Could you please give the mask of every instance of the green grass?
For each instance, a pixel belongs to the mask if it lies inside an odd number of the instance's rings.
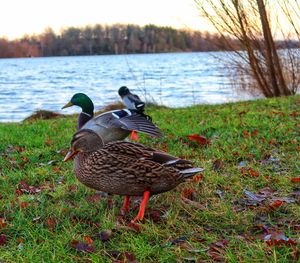
[[[292,191],[299,191],[300,183],[291,183],[291,179],[300,176],[299,150],[300,132],[300,96],[217,105],[203,105],[179,109],[151,108],[147,111],[165,134],[165,138],[157,139],[141,136],[141,142],[191,160],[198,166],[205,168],[201,181],[184,183],[172,191],[154,197],[148,204],[148,212],[163,214],[156,223],[149,214],[141,224],[142,228],[140,234],[124,228],[116,230],[117,214],[122,202],[120,197],[115,196],[113,209],[109,209],[105,197],[95,202],[87,201],[86,197],[96,193],[78,182],[72,172],[72,162],[63,163],[62,160],[76,126],[76,117],[70,117],[19,124],[0,124],[0,234],[5,235],[7,239],[6,245],[0,247],[0,262],[74,262],[110,262],[117,260],[109,255],[109,251],[130,252],[138,262],[188,262],[191,257],[196,262],[211,262],[218,257],[226,262],[295,262],[299,253],[299,245],[269,245],[259,236],[263,234],[262,228],[283,232],[287,238],[299,238],[300,213],[299,196],[292,196]],[[295,198],[293,203],[282,203],[279,207],[271,209],[267,201],[259,206],[246,205],[243,191],[247,190],[257,194],[264,186],[276,190],[276,196]],[[70,244],[74,239],[85,243],[85,237],[92,237],[95,249],[94,253],[86,253],[73,249]],[[196,133],[210,138],[211,144],[205,147],[188,141],[184,136]],[[203,208],[182,202],[181,194],[184,189],[194,189],[193,204],[202,204]],[[29,185],[43,188],[35,194],[17,192],[20,181],[24,181]],[[109,242],[102,242],[96,235],[105,229],[114,229]],[[179,237],[185,237],[185,241],[175,244],[167,243]],[[213,169],[215,160],[221,160],[221,169]],[[136,209],[128,216],[132,218],[137,214]],[[248,167],[258,176],[251,176]],[[267,161],[271,155],[276,161]],[[218,246],[217,241],[227,243]],[[218,197],[218,192],[222,194],[222,198]],[[242,163],[245,167],[242,173]]]

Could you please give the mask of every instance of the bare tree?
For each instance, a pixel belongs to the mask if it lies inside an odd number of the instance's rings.
[[[238,40],[244,51],[237,50],[232,46],[233,56],[230,56],[230,73],[236,75],[235,80],[239,79],[241,88],[260,93],[267,97],[287,95],[291,95],[296,93],[298,87],[295,81],[289,82],[291,78],[286,78],[284,73],[292,71],[295,76],[294,68],[290,67],[288,63],[285,63],[288,58],[285,52],[279,52],[275,45],[270,23],[270,13],[268,14],[266,10],[266,3],[262,0],[251,1],[241,0],[195,0],[196,3],[202,15],[210,21],[226,42],[229,36]],[[231,45],[232,41],[226,44]]]
[[[300,2],[297,0],[289,0],[291,1],[284,0],[280,0],[279,3],[280,6],[288,21],[292,27],[294,31],[295,35],[300,42]]]

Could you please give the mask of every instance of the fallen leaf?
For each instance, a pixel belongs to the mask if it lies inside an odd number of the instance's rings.
[[[95,250],[94,246],[91,245],[83,242],[80,242],[76,240],[72,240],[70,244],[71,247],[76,250],[81,252],[88,253],[93,253]]]
[[[258,196],[251,192],[246,190],[244,190],[244,194],[249,198],[254,201],[259,202],[259,203],[265,200],[265,198]]]
[[[251,132],[251,136],[254,137],[258,135],[258,130],[253,130],[255,131]]]
[[[196,208],[202,210],[206,210],[206,207],[200,203],[195,201],[189,200],[191,199],[186,198],[183,196],[181,196],[181,200],[184,201],[182,202]]]
[[[293,183],[300,183],[300,177],[295,177],[297,178],[292,178],[291,181]]]
[[[106,253],[111,257],[118,261],[113,261],[113,263],[124,263],[122,262],[131,263],[137,263],[139,262],[135,260],[135,255],[132,253],[125,251],[126,252],[116,251],[107,251]]]
[[[52,170],[54,171],[52,172],[59,173],[60,172],[60,168],[58,166],[54,166]]]
[[[126,251],[125,253],[124,251],[125,261],[128,262],[134,262],[135,260],[135,255],[132,253],[130,253]]]
[[[247,167],[242,167],[240,170],[240,172],[244,175],[250,175],[252,177],[257,177],[259,176],[259,172],[256,171],[251,168]]]
[[[106,242],[110,240],[112,233],[112,231],[110,230],[106,230],[102,231],[100,233],[96,234],[96,238],[97,236],[102,242]]]
[[[200,174],[201,175],[196,175],[193,177],[193,181],[197,183],[199,183],[202,179],[203,176]]]
[[[213,164],[213,168],[215,171],[219,171],[223,169],[224,167],[224,162],[220,159],[218,159],[214,161]]]
[[[285,113],[281,111],[275,110],[274,110],[270,113],[273,115],[285,116]]]
[[[155,209],[151,209],[151,210],[149,209],[147,213],[147,214],[152,221],[156,223],[157,223],[161,221],[162,221],[163,212],[159,210]]]
[[[24,156],[21,157],[21,158],[23,162],[23,163],[27,163],[29,161],[28,157]]]
[[[0,246],[5,246],[7,242],[7,238],[5,234],[0,234]]]
[[[127,225],[121,224],[118,222],[117,221],[115,228],[116,230],[131,231],[132,231],[136,233],[140,233],[141,231],[141,227],[140,225],[133,222],[131,222]],[[121,218],[122,220],[124,219],[122,218]]]
[[[17,238],[16,241],[19,245],[19,243],[24,243],[24,239],[20,238]]]
[[[212,251],[208,251],[207,254],[215,261],[219,262],[223,262],[224,260],[223,256],[218,253]]]
[[[224,240],[220,240],[216,242],[209,244],[209,246],[225,247],[228,245],[229,241],[226,239],[222,239]]]
[[[289,114],[289,116],[296,117],[300,114],[296,111],[293,111],[293,112]]]
[[[249,137],[250,135],[250,133],[246,130],[243,131],[243,136],[245,137]]]
[[[132,222],[131,221],[128,225],[128,227],[134,230],[135,232],[140,233],[141,231],[141,226],[139,224]]]
[[[287,245],[297,245],[297,242],[294,240],[285,236],[283,232],[277,232],[273,231],[275,232],[271,232],[264,236],[264,240],[268,245],[273,246],[278,245],[276,246]]]
[[[34,194],[36,194],[42,191],[41,190],[39,187],[34,186],[30,186],[24,181],[20,181],[18,185],[18,190],[21,192],[18,192],[18,196],[21,193]]]
[[[0,218],[0,229],[6,227],[7,223],[6,223],[4,218]]]
[[[191,141],[193,141],[197,143],[198,145],[205,146],[209,145],[211,143],[209,139],[204,136],[202,136],[198,134],[195,134],[191,135],[186,135],[187,138]]]
[[[223,254],[225,253],[225,247],[228,245],[229,241],[225,239],[224,240],[220,240],[216,242],[212,243],[208,245],[209,247],[209,251],[207,253],[214,261],[218,261],[223,262],[224,260]]]
[[[259,175],[260,174],[256,171],[250,168],[249,167],[248,172],[252,177],[258,177]]]
[[[20,208],[23,209],[31,205],[30,204],[29,202],[21,202],[20,204]]]
[[[45,142],[45,145],[50,146],[54,143],[53,142],[50,138],[47,138]]]
[[[84,236],[85,241],[89,244],[93,244],[93,242],[92,238],[88,236]]]
[[[271,202],[276,202],[276,201],[280,202],[278,201],[282,202],[287,203],[289,204],[290,203],[296,203],[297,201],[298,200],[293,197],[288,197],[288,196],[286,197],[275,197],[271,198]]]
[[[86,201],[90,203],[92,203],[99,202],[101,199],[102,198],[101,195],[96,193],[97,194],[90,195],[86,197]]]
[[[265,187],[261,189],[258,191],[260,197],[266,198],[269,197],[275,193],[275,190],[269,187]]]
[[[46,222],[47,222],[48,227],[51,232],[54,232],[54,230],[57,224],[57,221],[56,220],[52,218],[48,218]]]
[[[192,188],[187,188],[183,189],[183,190],[181,194],[182,197],[190,199],[190,200],[194,200],[195,198],[195,196],[196,190]]]
[[[183,236],[179,237],[168,242],[160,246],[163,247],[171,247],[172,245],[176,245],[186,242],[188,240],[188,236]]]
[[[269,207],[275,210],[276,209],[280,207],[280,205],[281,207],[283,203],[284,205],[284,202],[280,200],[275,200],[275,201],[269,204]]]

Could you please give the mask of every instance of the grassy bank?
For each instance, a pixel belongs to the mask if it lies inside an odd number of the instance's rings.
[[[146,218],[139,229],[127,227],[125,223],[116,224],[118,211],[121,206],[121,197],[114,196],[112,206],[108,204],[106,198],[80,184],[72,174],[72,163],[63,163],[62,159],[69,145],[70,138],[75,130],[76,117],[68,117],[17,124],[0,124],[0,262],[105,262],[117,261],[124,262],[203,262],[218,261],[239,262],[291,262],[299,260],[300,210],[299,204],[300,182],[299,144],[300,96],[285,98],[217,105],[195,106],[183,109],[151,108],[148,112],[165,134],[164,139],[153,139],[142,135],[141,142],[191,160],[197,165],[206,169],[202,175],[170,192],[153,197],[149,203]],[[192,142],[185,136],[196,133],[207,138]],[[128,218],[136,216],[136,210],[130,213]]]

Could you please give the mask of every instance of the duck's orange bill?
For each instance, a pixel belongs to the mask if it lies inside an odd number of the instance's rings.
[[[63,161],[65,162],[73,158],[78,152],[79,151],[75,151],[71,149],[72,150],[69,150],[65,157]]]

